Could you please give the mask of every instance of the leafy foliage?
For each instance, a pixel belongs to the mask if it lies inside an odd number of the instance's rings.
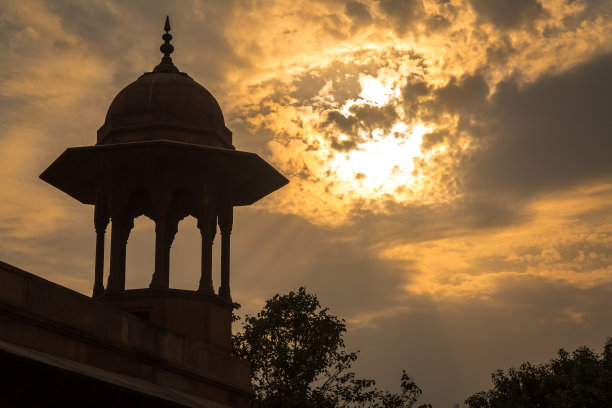
[[[543,407],[567,408],[608,407],[612,406],[612,339],[608,337],[602,354],[598,355],[586,346],[582,346],[570,354],[563,349],[559,350],[558,357],[545,364],[534,366],[527,362],[523,363],[518,370],[513,368],[506,372],[499,370],[492,374],[494,389],[477,393],[469,397],[465,402],[465,406],[472,408]]]
[[[242,332],[235,334],[233,338],[234,355],[250,361],[252,382],[256,393],[253,408],[299,407],[304,408],[366,407],[373,408],[409,408],[414,406],[422,392],[410,377],[404,371],[401,378],[401,393],[395,394],[377,389],[374,380],[356,378],[355,373],[350,371],[351,365],[357,358],[357,352],[346,352],[342,336],[346,331],[345,321],[328,313],[328,309],[321,307],[316,296],[302,288],[286,295],[277,295],[266,301],[265,307],[255,316],[246,315]]]

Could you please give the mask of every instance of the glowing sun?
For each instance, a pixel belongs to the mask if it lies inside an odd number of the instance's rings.
[[[352,151],[337,153],[329,163],[329,171],[335,175],[334,189],[337,193],[344,194],[358,198],[373,198],[384,195],[389,195],[399,200],[405,198],[406,192],[410,190],[414,181],[415,158],[421,156],[421,144],[423,135],[429,131],[425,126],[419,124],[410,128],[402,122],[398,122],[387,135],[380,129],[374,130],[368,140],[359,144]]]

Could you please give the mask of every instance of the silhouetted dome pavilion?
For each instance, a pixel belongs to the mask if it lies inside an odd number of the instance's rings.
[[[97,237],[95,281],[93,297],[146,317],[155,323],[190,335],[229,352],[232,308],[229,279],[230,245],[234,206],[250,205],[289,182],[286,178],[256,154],[236,150],[232,143],[232,133],[226,126],[221,108],[211,93],[175,66],[170,56],[173,51],[169,22],[167,18],[161,49],[164,58],[152,71],[145,73],[118,93],[110,105],[104,123],[97,132],[97,143],[93,146],[67,148],[39,177],[83,203],[95,205],[94,220]],[[180,221],[187,216],[196,217],[202,237],[202,269],[199,287],[194,291],[183,291],[169,288],[170,249]],[[135,218],[144,215],[155,222],[156,243],[155,252],[155,268],[149,288],[125,290],[126,246]],[[215,294],[212,279],[212,245],[218,226],[221,234],[221,260],[220,287]],[[109,276],[106,289],[103,284],[104,235],[110,221],[112,226]],[[191,310],[192,316],[185,315],[184,310]],[[199,314],[196,325],[193,320]]]
[[[106,144],[132,142],[148,140],[171,140],[202,145],[228,148],[233,149],[231,131],[226,128],[222,111],[218,103],[211,93],[185,73],[175,72],[169,69],[146,73],[120,91],[109,107],[104,125],[98,131],[98,144]]]
[[[159,50],[164,54],[160,63],[150,72],[146,72],[118,93],[108,109],[104,123],[98,131],[98,145],[159,140],[166,140],[232,149],[232,132],[226,127],[221,108],[213,95],[205,88],[175,66],[170,55],[175,50],[171,43],[170,22],[166,17],[165,33],[162,37],[164,41]]]
[[[171,38],[169,21],[167,17],[162,38],[164,42],[159,49],[164,55],[161,61],[152,72],[145,73],[118,93],[109,107],[104,124],[98,131],[97,145],[159,140],[167,140],[200,145],[233,149],[231,131],[226,128],[222,111],[218,103],[211,93],[185,73],[181,72],[174,64],[170,56],[174,49],[170,42]]]
[[[231,329],[233,304],[230,287],[230,246],[235,206],[249,205],[285,185],[289,181],[257,154],[236,150],[219,105],[210,92],[176,67],[170,57],[172,50],[169,19],[166,18],[162,60],[151,72],[147,72],[120,91],[111,103],[94,145],[68,148],[40,175],[41,179],[83,203],[92,205],[96,247],[93,271],[93,292],[90,298],[9,265],[0,262],[0,313],[3,319],[0,334],[0,359],[6,371],[12,373],[3,383],[2,406],[70,406],[77,405],[159,407],[248,408],[255,394],[250,379],[250,364],[232,355]],[[201,272],[190,290],[169,287],[171,249],[180,221],[189,216],[196,218],[201,251],[190,251]],[[150,218],[155,225],[154,267],[147,287],[126,288],[126,274],[133,273],[133,265],[126,265],[127,245],[136,217]],[[107,251],[110,256],[106,283],[104,265]],[[220,253],[219,262],[213,262],[213,244]],[[107,229],[110,229],[110,250],[105,249]]]
[[[175,66],[170,56],[174,49],[171,43],[170,25],[167,19],[160,50],[164,55],[160,63],[150,72],[145,73],[118,93],[110,105],[104,123],[97,132],[97,142],[95,146],[68,148],[40,177],[85,204],[94,204],[99,193],[101,180],[113,171],[108,168],[110,155],[119,156],[128,149],[148,149],[147,153],[138,155],[139,159],[147,158],[159,160],[160,156],[151,151],[163,145],[164,159],[176,162],[178,166],[192,164],[189,173],[214,175],[215,180],[207,179],[218,185],[223,183],[224,196],[234,205],[249,205],[286,184],[288,180],[255,154],[236,150],[232,143],[232,132],[226,127],[222,110],[213,95],[205,88]]]

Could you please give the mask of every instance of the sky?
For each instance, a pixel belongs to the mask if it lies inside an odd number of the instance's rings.
[[[92,291],[95,243],[92,210],[38,179],[38,175],[68,147],[93,145],[111,101],[120,90],[159,63],[162,28],[166,14],[171,16],[175,64],[210,91],[220,103],[237,149],[258,153],[289,179],[290,184],[250,207],[236,209],[232,239],[232,295],[246,313],[257,313],[268,297],[304,286],[334,313],[347,320],[347,348],[360,351],[356,372],[396,391],[404,368],[424,391],[422,401],[446,407],[491,386],[490,373],[497,369],[547,361],[562,347],[571,350],[585,344],[599,352],[612,330],[612,5],[608,0],[343,0],[75,1],[0,0],[0,260],[88,295]],[[182,220],[171,254],[171,286],[195,290],[199,278],[200,238],[194,218]],[[128,245],[127,288],[147,287],[153,270],[154,222],[138,217]]]

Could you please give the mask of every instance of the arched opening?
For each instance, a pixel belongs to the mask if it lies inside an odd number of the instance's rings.
[[[130,234],[127,245],[126,264],[126,289],[148,288],[154,271],[155,259],[155,222],[142,214],[134,220],[134,226]]]
[[[197,226],[197,221],[193,216],[188,216],[179,223],[177,232],[171,249],[170,258],[170,287],[180,289],[197,290],[201,274],[201,236],[200,231]]]

